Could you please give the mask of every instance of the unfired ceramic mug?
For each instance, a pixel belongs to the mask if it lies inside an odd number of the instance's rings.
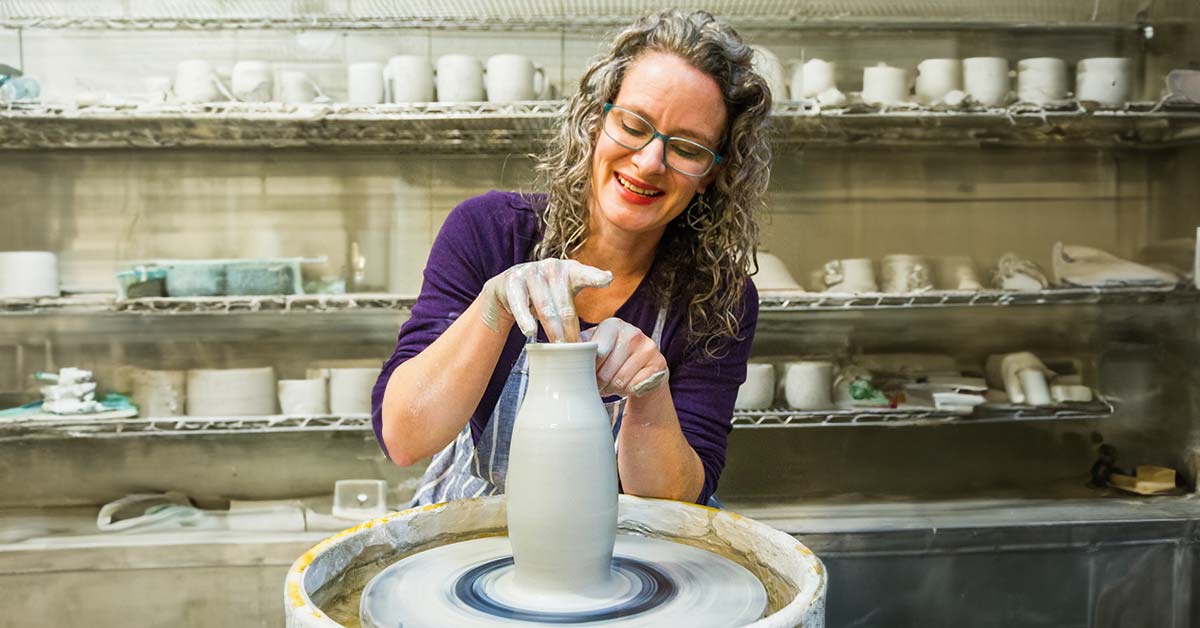
[[[776,388],[775,371],[773,364],[755,363],[747,363],[746,381],[739,387],[734,407],[738,410],[760,410],[772,407]]]
[[[1097,102],[1105,106],[1114,107],[1122,106],[1132,98],[1132,61],[1128,58],[1109,58],[1104,57],[1083,59],[1076,64],[1076,100]]]
[[[928,261],[920,256],[904,254],[896,254],[883,257],[881,261],[881,288],[883,292],[892,293],[903,293],[925,291],[933,286]]]
[[[826,263],[823,270],[822,282],[827,292],[845,292],[854,293],[878,291],[873,262],[870,258],[850,258],[852,259],[833,260]]]
[[[790,92],[792,100],[798,100],[816,97],[823,92],[836,88],[836,67],[835,63],[813,58],[802,63],[795,61],[792,65]]]
[[[360,62],[349,64],[347,72],[348,102],[354,104],[378,104],[384,101],[385,91],[383,64],[376,62]]]
[[[803,360],[786,363],[784,367],[783,382],[784,395],[789,407],[806,411],[827,410],[833,407],[832,395],[833,375],[833,362],[818,360]]]
[[[391,103],[430,102],[434,100],[434,70],[429,58],[417,55],[398,55],[389,59],[384,71],[386,101]]]
[[[498,54],[487,59],[485,77],[487,99],[491,102],[509,102],[535,100],[543,97],[546,85],[545,71],[537,66],[526,56],[517,54]]]
[[[221,82],[212,66],[208,61],[200,59],[192,59],[180,62],[177,67],[173,88],[175,99],[182,103],[199,103],[219,101],[223,95],[228,99],[232,99],[232,95]]]
[[[270,63],[263,61],[257,61],[247,60],[236,63],[233,68],[231,82],[231,90],[234,98],[243,102],[268,102],[272,100],[274,91],[273,71]]]
[[[962,62],[958,59],[948,58],[924,59],[918,64],[915,85],[915,93],[917,101],[924,104],[932,104],[941,101],[949,92],[962,89]]]
[[[1041,104],[1067,99],[1067,69],[1065,60],[1049,57],[1021,59],[1018,63],[1018,99],[1022,102]]]
[[[371,414],[371,396],[373,387],[380,373],[379,368],[331,368],[329,372],[329,398],[330,412],[337,415],[358,414]]]
[[[963,60],[963,79],[964,91],[978,103],[982,105],[991,107],[1002,106],[1006,103],[1010,89],[1009,64],[1007,58],[997,57],[974,57]]]
[[[318,379],[278,380],[278,396],[281,413],[289,415],[312,415],[329,414],[328,387],[325,378]]]
[[[483,101],[485,93],[483,67],[479,60],[473,56],[461,54],[448,54],[438,58],[436,76],[437,98],[439,102],[466,102]]]
[[[875,105],[886,105],[907,102],[908,96],[907,71],[903,68],[890,66],[885,63],[879,63],[878,65],[865,67],[863,71],[863,83],[862,98],[865,103]]]
[[[305,73],[297,71],[285,71],[280,74],[280,101],[287,103],[309,103],[324,95],[319,86],[308,77]]]

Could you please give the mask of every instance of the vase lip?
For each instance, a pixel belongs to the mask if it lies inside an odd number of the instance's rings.
[[[593,341],[587,342],[579,342],[531,343],[526,346],[526,351],[541,352],[560,352],[583,351],[590,351],[595,352],[598,348],[598,343]]]

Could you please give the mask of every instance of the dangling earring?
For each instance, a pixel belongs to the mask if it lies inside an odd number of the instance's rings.
[[[686,219],[688,226],[697,231],[704,231],[707,227],[707,223],[711,216],[711,208],[707,202],[703,194],[697,194],[694,198],[694,202],[688,207]]]

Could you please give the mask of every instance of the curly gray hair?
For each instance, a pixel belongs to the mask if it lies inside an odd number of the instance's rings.
[[[616,97],[628,67],[648,51],[674,54],[713,78],[723,93],[727,114],[724,136],[717,151],[724,159],[704,194],[696,194],[685,211],[668,224],[658,248],[649,284],[660,301],[685,299],[688,305],[689,345],[701,345],[709,357],[720,355],[728,341],[741,338],[738,320],[759,237],[755,214],[761,209],[768,184],[771,153],[766,131],[772,98],[766,82],[752,67],[752,50],[734,30],[703,11],[687,13],[669,10],[642,18],[617,35],[608,53],[591,65],[581,79],[579,91],[569,101],[564,125],[536,166],[539,188],[547,191],[546,203],[539,207],[543,236],[532,254],[534,259],[565,258],[581,248],[588,236],[588,200],[591,193],[591,159],[603,116],[603,105]]]

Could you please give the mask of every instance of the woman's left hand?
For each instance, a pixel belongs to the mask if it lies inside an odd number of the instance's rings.
[[[598,343],[597,364],[597,382],[601,394],[605,396],[614,395],[640,397],[659,389],[667,382],[669,372],[666,360],[653,340],[645,335],[641,329],[618,318],[612,317],[603,321],[595,328],[584,332],[583,339]]]

